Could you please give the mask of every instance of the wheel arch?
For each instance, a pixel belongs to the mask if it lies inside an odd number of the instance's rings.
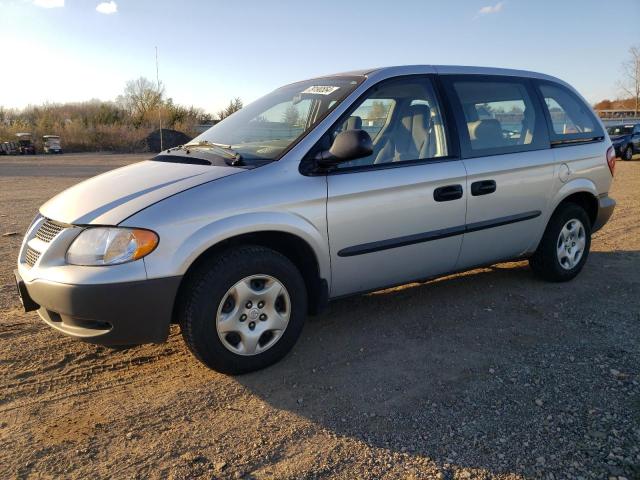
[[[538,237],[533,244],[533,247],[527,252],[532,253],[536,251],[550,220],[559,208],[566,203],[574,203],[579,205],[586,211],[592,226],[596,221],[598,210],[598,194],[595,184],[590,180],[582,178],[573,180],[563,185],[550,203],[547,216],[544,225],[544,229],[540,232]]]
[[[330,273],[329,268],[328,247],[321,248],[328,243],[322,240],[321,235],[314,235],[307,229],[297,228],[293,225],[265,221],[264,217],[260,223],[246,218],[239,223],[246,225],[253,225],[255,229],[242,228],[236,220],[234,229],[226,229],[221,233],[219,228],[206,228],[209,233],[216,231],[216,235],[206,235],[216,240],[201,245],[183,267],[184,274],[176,296],[176,300],[172,317],[175,323],[177,316],[177,308],[185,287],[189,282],[189,278],[198,267],[213,256],[222,254],[225,250],[244,245],[257,245],[272,249],[287,257],[300,271],[304,279],[308,298],[308,309],[310,314],[316,314],[322,311],[328,301],[329,283]],[[262,228],[255,228],[258,224]]]
[[[547,220],[547,224],[550,219],[560,206],[567,203],[575,203],[584,209],[588,216],[593,227],[596,220],[598,211],[598,195],[594,184],[590,180],[582,179],[583,181],[576,180],[574,185],[570,183],[564,186],[572,188],[561,189],[558,196],[553,209]]]

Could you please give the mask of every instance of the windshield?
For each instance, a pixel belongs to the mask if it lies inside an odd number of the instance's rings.
[[[624,135],[632,133],[633,127],[633,126],[628,125],[630,126],[616,126],[608,127],[607,130],[610,136],[611,135]]]
[[[278,160],[285,151],[309,131],[354,90],[364,77],[337,76],[314,79],[285,86],[278,89],[243,108],[225,119],[191,141],[189,145],[198,144],[203,147],[208,143],[227,147],[242,157],[243,161],[260,160]]]

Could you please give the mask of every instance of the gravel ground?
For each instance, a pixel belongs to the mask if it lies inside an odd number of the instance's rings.
[[[339,301],[321,316],[310,318],[292,355],[268,370],[232,378],[205,369],[188,354],[175,327],[167,344],[116,350],[93,346],[62,336],[19,308],[11,275],[22,235],[40,204],[58,191],[89,175],[144,158],[139,156],[66,156],[0,159],[0,233],[20,232],[0,239],[0,478],[245,478],[250,479],[353,478],[452,479],[483,478],[517,479],[522,478],[640,478],[640,161],[619,162],[611,195],[619,202],[612,221],[594,237],[590,259],[580,276],[568,284],[548,284],[535,279],[524,262],[510,263]]]

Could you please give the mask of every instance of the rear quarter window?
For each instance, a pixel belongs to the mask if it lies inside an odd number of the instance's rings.
[[[542,97],[548,120],[551,139],[552,143],[560,143],[584,140],[598,139],[604,135],[602,129],[587,105],[571,91],[563,86],[549,83],[539,83],[537,87]]]

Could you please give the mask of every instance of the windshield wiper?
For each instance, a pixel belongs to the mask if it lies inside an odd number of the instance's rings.
[[[217,150],[222,151],[225,158],[226,163],[232,166],[239,166],[244,165],[243,159],[241,154],[232,149],[231,145],[220,144],[211,142],[205,140],[194,143],[190,143],[183,146],[184,149],[193,148],[209,148]]]

